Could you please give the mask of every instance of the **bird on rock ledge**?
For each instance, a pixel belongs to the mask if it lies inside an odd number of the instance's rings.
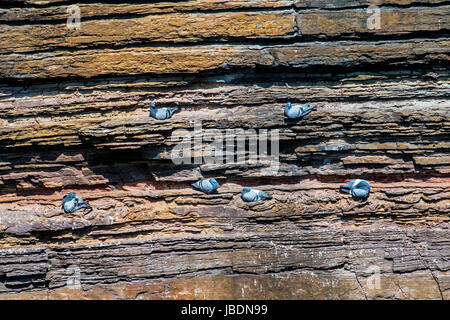
[[[159,120],[163,120],[168,119],[178,110],[178,107],[165,107],[159,108],[157,109],[154,103],[151,103],[150,106],[150,116],[155,119]]]
[[[244,187],[242,190],[242,199],[247,202],[254,202],[262,200],[267,200],[272,199],[272,196],[267,194],[264,192],[260,190],[248,188],[249,187]]]
[[[284,113],[288,118],[293,119],[297,119],[302,117],[308,114],[313,110],[317,110],[315,106],[311,106],[307,103],[306,103],[302,105],[292,105],[289,101],[284,109]]]
[[[355,179],[344,185],[341,185],[340,188],[342,191],[350,194],[354,197],[359,198],[367,198],[369,194],[370,190],[370,185],[367,181],[359,179]]]
[[[192,186],[208,194],[209,194],[215,191],[220,186],[218,182],[213,178],[210,179],[200,180],[192,184]]]
[[[92,211],[92,207],[85,201],[81,198],[77,196],[74,192],[71,192],[63,197],[62,202],[62,208],[64,209],[65,213],[72,213],[79,209],[86,208]]]

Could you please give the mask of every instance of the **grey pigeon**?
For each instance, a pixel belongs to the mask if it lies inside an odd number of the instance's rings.
[[[200,180],[194,183],[192,183],[192,186],[208,194],[209,194],[215,191],[220,186],[218,182],[213,178],[210,179]]]
[[[272,196],[267,194],[264,192],[260,190],[255,189],[251,189],[247,187],[244,187],[242,190],[242,199],[247,202],[255,202],[261,200],[265,200],[272,199]]]
[[[150,116],[155,119],[159,120],[163,120],[168,119],[178,110],[178,107],[165,107],[159,108],[157,109],[154,103],[151,103],[150,106]]]
[[[315,106],[311,106],[307,103],[306,103],[302,105],[293,105],[289,102],[288,102],[284,110],[285,115],[289,118],[292,119],[297,119],[302,117],[310,113],[311,111],[316,109],[316,107]]]
[[[319,150],[324,151],[342,151],[347,149],[347,146],[343,145],[322,145],[318,147]]]
[[[340,188],[343,191],[350,194],[354,197],[359,198],[367,198],[369,194],[370,190],[370,185],[367,181],[359,179],[355,179],[344,185],[341,185]]]
[[[83,199],[79,197],[73,192],[71,192],[63,197],[62,202],[62,208],[64,209],[65,213],[73,213],[73,212],[82,208],[86,208],[92,210],[92,207],[88,205],[88,203],[83,200]]]

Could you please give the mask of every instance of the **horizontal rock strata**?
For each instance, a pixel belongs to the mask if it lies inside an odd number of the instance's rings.
[[[69,29],[66,24],[72,0],[11,0],[0,2],[0,280],[0,299],[448,299],[450,295],[450,242],[449,231],[450,200],[449,1],[379,0],[380,28],[367,28],[369,1],[224,1],[220,0],[80,3],[81,29]],[[339,191],[339,185],[356,178],[366,179],[372,185],[368,201],[358,201]],[[61,197],[72,191],[89,201],[94,210],[66,215],[61,208]],[[318,109],[300,120],[288,120],[282,113],[287,102],[300,103],[309,102]],[[277,161],[249,161],[254,154],[246,147],[267,136],[269,154],[278,150]],[[244,185],[260,189],[274,196],[271,201],[244,203],[239,195]],[[181,109],[169,120],[157,121],[149,117],[149,103],[159,106],[177,106]],[[214,177],[221,184],[217,194],[206,195],[190,186],[193,181]],[[187,142],[185,163],[173,163],[174,151],[185,138]],[[226,162],[204,163],[216,150],[211,147],[222,138],[219,156]],[[247,148],[226,149],[226,137]]]

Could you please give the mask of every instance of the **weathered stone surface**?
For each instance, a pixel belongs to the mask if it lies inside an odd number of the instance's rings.
[[[148,3],[91,3],[87,4],[83,3],[78,3],[82,17],[87,18],[127,15],[133,14],[138,15],[184,12],[232,10],[237,10],[285,9],[292,7],[293,1],[282,0],[278,1],[265,0],[186,0],[184,1],[160,1]],[[0,21],[36,21],[67,20],[68,15],[67,8],[72,4],[68,1],[62,0],[57,0],[54,6],[46,7],[41,7],[53,2],[49,1],[24,2],[28,5],[26,8],[16,8],[0,9]]]
[[[322,38],[350,35],[356,37],[361,33],[377,35],[387,35],[392,36],[416,32],[423,32],[438,31],[450,24],[449,17],[450,7],[445,6],[434,8],[420,8],[404,9],[392,8],[380,9],[380,28],[367,29],[368,24],[367,19],[373,12],[367,13],[367,9],[313,12],[309,13],[303,12],[296,16],[299,32],[304,36],[322,35]]]
[[[440,250],[445,250],[449,240],[447,229],[403,228],[378,225],[383,230],[371,228],[357,229],[345,227],[315,228],[308,231],[292,230],[285,226],[284,231],[236,232],[232,234],[160,237],[149,240],[111,241],[107,244],[58,245],[39,249],[23,250],[12,255],[2,249],[3,290],[8,298],[17,284],[22,290],[41,293],[43,271],[46,272],[50,298],[93,298],[104,297],[137,298],[137,290],[142,293],[140,298],[281,298],[289,299],[308,298],[326,299],[331,298],[442,298],[442,292],[433,273],[438,272],[441,278],[447,273],[450,266],[441,256]],[[80,269],[82,287],[77,290],[65,288],[67,280],[71,275],[69,267],[75,265]],[[377,266],[380,288],[373,288],[367,279],[374,273],[370,266]],[[16,284],[15,278],[29,276],[29,281]],[[17,265],[19,258],[31,271]],[[212,283],[225,290],[208,289]],[[116,284],[114,288],[108,289],[110,283]],[[284,292],[281,296],[275,288]],[[290,290],[283,290],[287,285]]]
[[[13,54],[0,56],[0,76],[23,79],[70,77],[88,77],[145,73],[160,74],[187,73],[196,73],[231,68],[279,67],[308,68],[329,66],[334,67],[351,67],[355,68],[375,64],[381,64],[399,66],[411,64],[444,64],[449,62],[450,41],[446,38],[436,40],[425,39],[421,40],[404,40],[393,42],[366,42],[361,44],[352,42],[312,43],[305,43],[283,46],[238,45],[185,47],[154,47],[126,49],[79,50],[70,53],[65,51],[53,51],[49,53],[21,54]]]
[[[278,13],[229,13],[207,14],[170,14],[132,19],[111,19],[106,21],[98,20],[83,22],[82,28],[74,31],[67,28],[66,24],[39,26],[30,25],[20,26],[6,26],[0,29],[1,34],[0,39],[2,43],[1,53],[10,52],[18,52],[44,50],[61,47],[81,48],[102,45],[121,45],[154,41],[159,42],[180,42],[217,41],[234,40],[243,38],[252,39],[263,39],[292,38],[295,33],[295,15],[288,12]]]
[[[166,43],[238,40],[244,39],[251,40],[303,39],[307,37],[320,36],[321,39],[338,36],[345,37],[353,34],[353,38],[365,33],[371,33],[377,35],[397,35],[414,32],[427,32],[444,30],[449,23],[450,6],[441,6],[436,8],[386,9],[381,12],[384,23],[381,28],[367,29],[368,14],[365,9],[337,11],[317,11],[297,13],[293,11],[256,12],[216,13],[175,13],[147,16],[129,19],[88,20],[84,22],[79,30],[68,29],[66,23],[44,25],[0,26],[1,53],[17,52],[46,51],[56,48],[86,48],[103,45],[118,46],[152,42]],[[21,14],[14,14],[16,19]]]
[[[233,1],[211,0],[139,3],[80,3],[82,28],[74,31],[66,28],[67,7],[74,2],[63,0],[11,0],[0,3],[0,269],[0,299],[450,299],[450,135],[448,1],[385,0],[376,2],[381,12],[381,29],[367,29],[367,8],[373,1]],[[247,138],[269,130],[279,129],[279,171],[263,170],[268,163],[249,164],[238,159],[240,155],[252,156],[249,151],[229,150],[223,153],[235,162],[175,164],[171,161],[172,150],[187,131],[201,140],[202,151],[190,145],[190,157],[210,156],[209,144],[232,129],[243,130]],[[372,183],[368,200],[359,202],[338,190],[342,183],[360,177]],[[74,190],[95,208],[89,212],[62,213],[61,197]],[[283,109],[287,101],[295,103],[311,102],[318,109],[299,121],[286,120]],[[169,120],[158,122],[148,117],[149,102],[162,106],[177,105],[182,109]],[[245,204],[239,196],[243,186],[255,187],[274,195],[271,201]],[[221,185],[217,194],[206,195],[189,186],[194,180],[215,177]],[[230,135],[240,143],[246,139],[237,131]],[[201,123],[202,133],[193,130]]]

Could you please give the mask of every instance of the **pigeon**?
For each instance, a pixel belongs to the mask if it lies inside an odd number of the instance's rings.
[[[288,102],[284,110],[285,115],[289,118],[292,119],[297,119],[302,117],[310,113],[311,111],[316,109],[316,107],[315,106],[311,106],[307,103],[306,103],[302,105],[293,105],[289,102]]]
[[[321,151],[342,151],[347,149],[347,146],[343,145],[322,145],[317,148]]]
[[[370,185],[367,181],[358,179],[355,179],[344,185],[341,185],[340,188],[341,190],[350,194],[354,197],[359,198],[364,198],[368,197],[370,190]]]
[[[165,107],[156,109],[155,105],[156,104],[152,103],[150,105],[150,116],[155,119],[159,120],[163,120],[168,119],[178,110],[178,107]]]
[[[213,178],[210,179],[200,180],[196,182],[191,184],[194,187],[208,194],[212,193],[213,192],[218,188],[219,188],[219,183]]]
[[[261,200],[265,200],[272,199],[272,196],[267,194],[264,192],[260,190],[255,189],[251,189],[247,187],[244,187],[242,190],[242,199],[247,202],[255,202]]]
[[[79,197],[73,192],[71,192],[63,197],[62,202],[62,208],[64,209],[65,213],[72,213],[77,210],[82,208],[86,208],[92,210],[92,207],[88,205],[88,203],[83,200],[83,199]]]

